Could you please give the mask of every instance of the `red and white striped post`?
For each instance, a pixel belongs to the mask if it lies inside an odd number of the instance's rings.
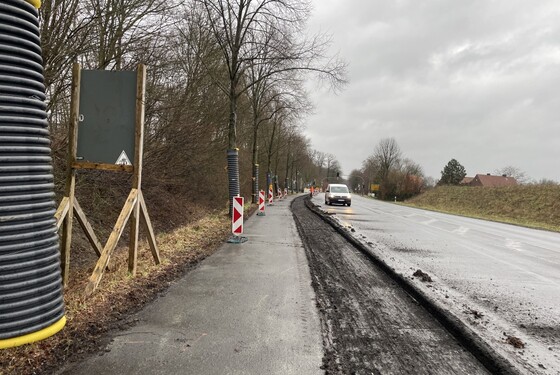
[[[244,202],[244,198],[239,196],[235,196],[237,197],[233,197],[232,218],[232,232],[234,236],[227,241],[233,243],[241,243],[247,241],[247,238],[241,236],[243,233],[243,218]]]
[[[284,189],[283,197],[286,198],[288,194],[288,190],[289,189],[285,188]]]
[[[259,212],[256,214],[259,216],[265,216],[265,192],[264,190],[260,190],[259,193],[259,202],[258,200],[259,206]]]
[[[232,226],[232,233],[235,235],[239,235],[243,234],[243,216],[244,198],[238,196],[233,198],[233,203]]]
[[[273,188],[271,183],[269,186],[268,199],[268,203],[269,205],[273,205]]]

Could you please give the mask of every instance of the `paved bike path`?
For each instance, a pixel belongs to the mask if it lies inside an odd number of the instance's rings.
[[[289,208],[290,199],[267,208],[265,217],[253,215],[245,224],[245,235],[250,240],[242,244],[225,244],[213,255],[170,287],[169,291],[137,314],[138,323],[129,329],[117,332],[103,354],[93,356],[78,364],[74,363],[61,370],[59,374],[307,374],[320,374],[323,351],[320,327],[306,256]]]

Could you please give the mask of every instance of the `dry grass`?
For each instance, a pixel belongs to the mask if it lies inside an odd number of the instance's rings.
[[[157,240],[163,260],[161,266],[154,265],[149,248],[145,241],[140,244],[138,273],[135,279],[127,275],[127,248],[121,246],[111,260],[112,270],[105,273],[98,290],[91,298],[84,298],[83,292],[96,259],[88,265],[82,259],[82,263],[74,263],[70,277],[70,285],[65,291],[65,297],[67,324],[63,331],[48,339],[32,344],[0,351],[0,374],[50,374],[69,358],[75,358],[86,353],[94,352],[104,345],[103,336],[108,330],[126,327],[126,316],[138,310],[167,288],[170,283],[182,275],[190,268],[215,251],[223,242],[230,230],[230,218],[223,212],[210,214],[188,224],[158,235]]]
[[[416,207],[437,211],[519,225],[534,228],[555,231],[560,231],[560,186],[550,185],[526,185],[522,186],[516,186],[493,188],[446,186],[437,187],[406,202],[406,204]]]

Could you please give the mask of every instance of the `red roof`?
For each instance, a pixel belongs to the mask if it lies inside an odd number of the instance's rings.
[[[513,177],[501,176],[497,176],[485,174],[477,174],[468,185],[473,186],[496,187],[518,185],[517,180]]]

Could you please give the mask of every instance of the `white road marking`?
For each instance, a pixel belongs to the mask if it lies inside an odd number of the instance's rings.
[[[518,251],[523,251],[522,246],[523,245],[521,242],[511,239],[507,239],[506,237],[506,242],[505,246],[508,248]]]
[[[459,228],[452,231],[454,233],[464,236],[470,229],[466,227],[462,226],[459,227]]]

